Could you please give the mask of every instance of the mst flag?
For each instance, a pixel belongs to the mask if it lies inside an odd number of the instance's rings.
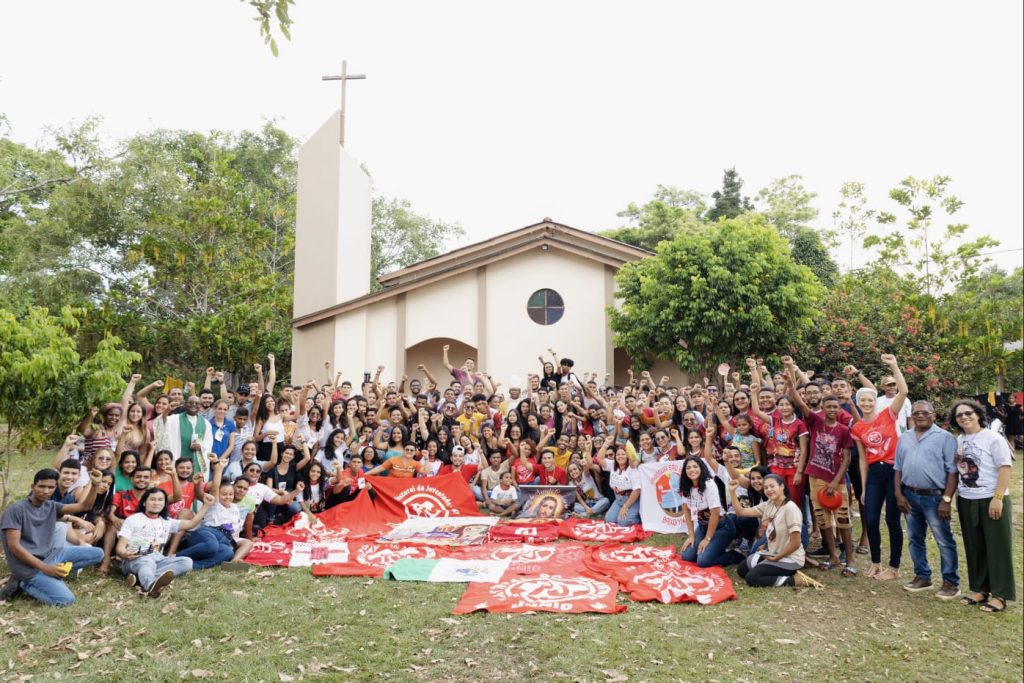
[[[559,534],[563,537],[577,540],[590,541],[605,541],[632,542],[646,539],[654,533],[641,530],[640,525],[622,526],[601,521],[576,518],[571,518],[561,522],[559,526]]]
[[[388,522],[400,522],[409,517],[446,517],[481,516],[472,491],[460,473],[454,472],[449,474],[433,477],[411,478],[385,477],[366,477],[376,493],[375,508],[380,518]]]
[[[553,542],[558,539],[559,522],[555,520],[548,520],[544,521],[512,521],[493,525],[489,531],[488,540],[494,542],[511,542],[544,543]]]
[[[452,614],[465,614],[480,610],[498,613],[540,611],[564,613],[594,612],[603,613],[614,613],[626,611],[627,606],[616,604],[618,584],[607,577],[585,570],[558,574],[519,575],[509,572],[496,584],[470,583]]]
[[[539,574],[543,572],[556,574],[568,571],[573,572],[579,569],[589,549],[587,545],[569,542],[540,545],[525,543],[490,543],[480,546],[453,550],[451,557],[463,559],[510,560],[509,572],[521,574]]]
[[[350,542],[348,560],[344,562],[314,564],[312,572],[314,576],[362,576],[381,577],[387,568],[403,558],[424,559],[433,559],[448,555],[445,548],[425,546],[399,546],[366,542]]]

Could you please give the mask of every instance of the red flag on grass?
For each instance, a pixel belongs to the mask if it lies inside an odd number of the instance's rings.
[[[488,540],[495,542],[514,542],[547,543],[557,541],[559,534],[559,520],[548,520],[537,522],[512,522],[495,524],[489,531]]]
[[[559,526],[559,534],[563,537],[578,540],[612,542],[610,541],[629,542],[643,540],[651,536],[653,532],[644,531],[640,525],[622,526],[601,521],[577,518],[571,518],[561,522]]]
[[[349,542],[348,562],[315,564],[312,571],[314,576],[364,576],[379,577],[383,575],[384,571],[399,559],[435,559],[449,555],[445,548],[429,546],[401,546],[368,542]]]
[[[576,572],[581,566],[590,546],[569,542],[540,545],[525,543],[489,543],[479,546],[454,550],[451,557],[462,559],[487,560],[511,560],[508,572],[525,574]]]
[[[466,591],[454,609],[452,614],[466,614],[480,609],[495,613],[542,611],[564,613],[596,612],[601,613],[616,613],[626,611],[627,607],[616,603],[618,584],[607,577],[585,570],[574,572],[521,575],[508,571],[498,583],[470,583]]]

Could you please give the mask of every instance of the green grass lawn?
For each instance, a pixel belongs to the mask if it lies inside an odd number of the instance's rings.
[[[308,569],[253,569],[246,574],[210,570],[181,577],[158,601],[137,597],[119,579],[98,577],[89,570],[71,586],[79,600],[71,608],[45,608],[23,597],[0,607],[0,676],[5,680],[46,680],[173,681],[197,679],[262,681],[321,680],[470,681],[483,680],[650,681],[935,681],[968,675],[975,680],[1022,680],[1022,615],[1019,601],[997,616],[900,589],[901,581],[883,584],[864,578],[842,579],[837,572],[808,572],[826,584],[825,591],[746,588],[731,569],[739,600],[713,606],[632,603],[620,595],[629,612],[616,615],[567,615],[545,614],[452,616],[450,612],[463,592],[463,585],[393,582],[361,578],[313,578]],[[1021,592],[1022,460],[1017,460],[1014,479],[1015,567]],[[18,462],[14,490],[26,493],[33,471],[48,464],[49,454]],[[652,545],[679,544],[678,538],[657,535],[645,543]],[[913,570],[904,549],[904,578]],[[938,575],[938,556],[931,545],[933,570]],[[966,589],[966,566],[961,556],[960,572]]]

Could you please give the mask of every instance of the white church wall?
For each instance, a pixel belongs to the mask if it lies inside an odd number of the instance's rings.
[[[381,378],[389,380],[398,378],[401,374],[396,347],[397,321],[397,296],[372,304],[367,310],[365,334],[366,341],[364,370],[374,373],[377,365],[385,365],[385,370]]]
[[[539,372],[538,354],[548,356],[547,349],[552,348],[561,355],[573,358],[577,372],[608,372],[604,339],[607,325],[605,313],[605,277],[603,264],[555,249],[543,250],[539,247],[488,265],[486,272],[486,294],[487,298],[485,352],[487,370],[507,388],[511,375],[517,375],[524,381],[526,372]],[[527,300],[537,289],[551,288],[561,295],[565,304],[564,316],[557,323],[545,326],[535,323],[527,314]]]
[[[334,356],[332,364],[335,372],[341,371],[344,378],[352,382],[357,391],[364,371],[368,371],[372,373],[375,369],[366,362],[366,338],[367,310],[363,308],[340,314],[334,318],[335,332]]]
[[[291,380],[293,384],[300,384],[312,379],[316,379],[318,383],[323,383],[325,379],[323,364],[324,360],[333,360],[330,356],[330,350],[335,348],[336,325],[333,320],[328,319],[317,323],[293,329],[292,349]],[[321,350],[320,355],[314,350]]]
[[[477,331],[478,287],[475,273],[469,272],[407,292],[405,308],[405,347],[409,348],[427,339],[436,338],[447,338],[456,339],[471,347],[478,346]],[[452,362],[458,365],[462,363],[452,358]]]

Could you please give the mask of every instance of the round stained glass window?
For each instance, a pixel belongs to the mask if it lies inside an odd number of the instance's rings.
[[[559,293],[551,289],[539,289],[528,298],[527,309],[529,317],[536,323],[542,325],[551,325],[557,323],[564,314],[564,301]]]

